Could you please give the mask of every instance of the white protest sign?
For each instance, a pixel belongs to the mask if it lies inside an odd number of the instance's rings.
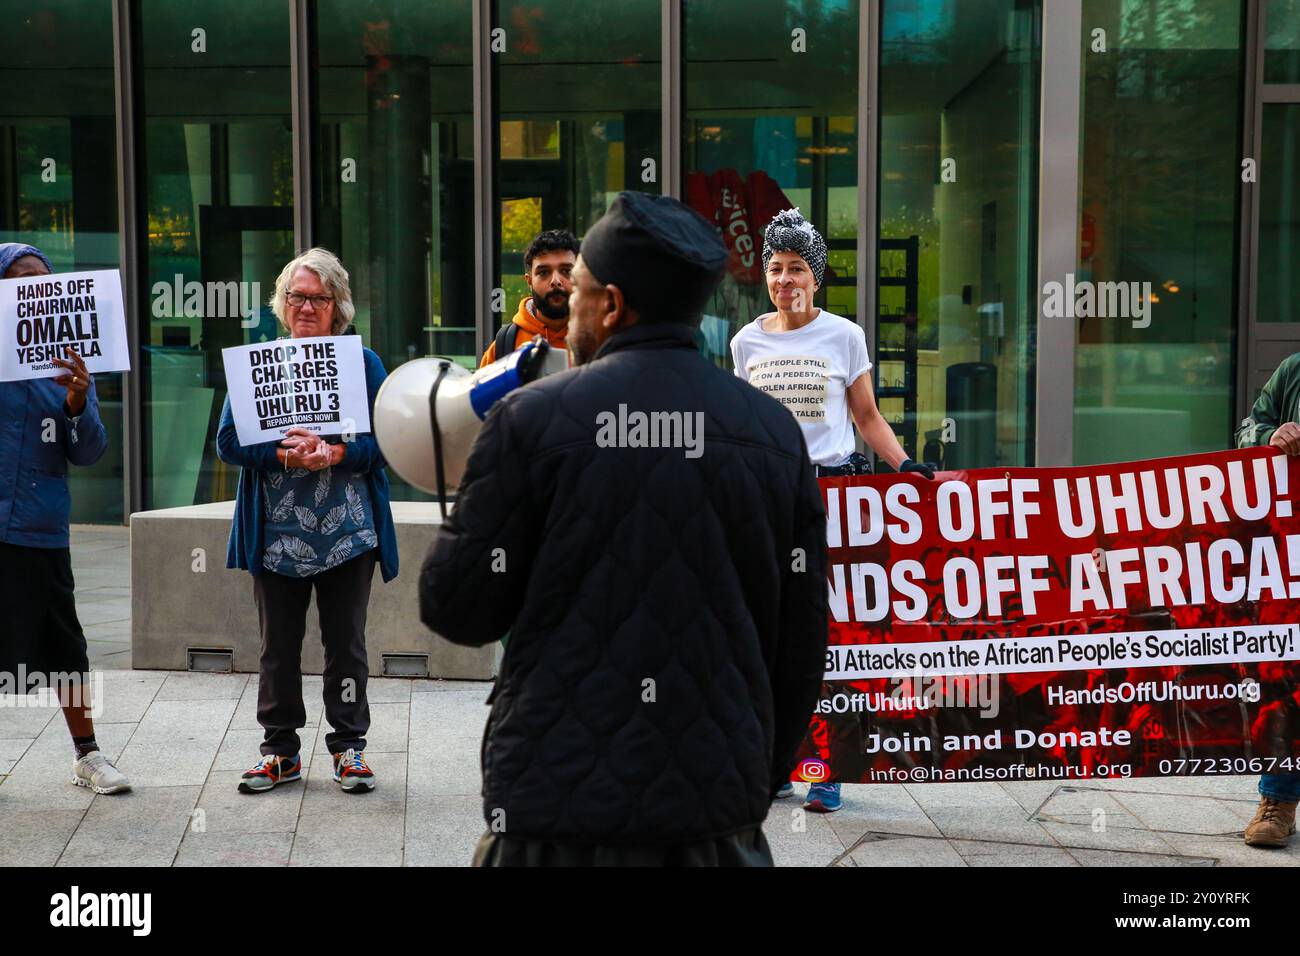
[[[53,358],[66,359],[65,348],[77,352],[91,373],[129,370],[130,357],[118,270],[97,270],[0,280],[0,382],[55,377],[67,371],[53,362]]]
[[[290,427],[301,427],[324,434],[364,434],[371,430],[362,343],[358,335],[348,335],[279,340],[223,349],[223,359],[233,415],[240,444],[246,446],[282,439]]]

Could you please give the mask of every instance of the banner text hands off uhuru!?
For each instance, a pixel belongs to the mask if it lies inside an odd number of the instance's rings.
[[[1027,619],[1040,614],[1040,594],[1062,612],[1062,590],[1070,614],[1148,608],[1300,598],[1300,534],[1278,534],[1269,522],[1292,517],[1287,456],[1251,450],[1187,459],[1141,462],[1096,469],[1043,469],[1045,477],[1013,477],[999,470],[974,471],[930,486],[906,478],[835,481],[823,486],[827,515],[829,604],[834,621],[849,622],[998,619],[1013,614]],[[970,555],[952,548],[938,565],[935,541],[970,547]],[[932,614],[931,603],[942,603],[942,614]]]

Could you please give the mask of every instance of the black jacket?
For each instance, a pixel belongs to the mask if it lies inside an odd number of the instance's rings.
[[[784,406],[699,356],[689,325],[643,324],[612,335],[590,363],[511,393],[491,411],[473,448],[454,511],[437,534],[421,574],[421,616],[431,629],[457,644],[483,645],[510,635],[495,690],[483,748],[485,819],[512,837],[610,843],[654,843],[703,839],[762,824],[776,788],[787,778],[819,692],[827,637],[824,508],[800,429]],[[645,447],[607,446],[621,405],[629,423],[637,412],[702,412],[704,438],[700,455],[681,447]]]

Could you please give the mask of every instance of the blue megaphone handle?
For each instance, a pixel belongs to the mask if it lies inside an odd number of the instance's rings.
[[[528,374],[526,370],[531,364],[528,360],[534,350],[541,349],[545,351],[548,347],[544,340],[533,340],[506,357],[504,369],[474,384],[469,390],[468,394],[472,410],[480,420],[485,419],[492,406],[500,399],[510,392],[532,380],[533,376]]]

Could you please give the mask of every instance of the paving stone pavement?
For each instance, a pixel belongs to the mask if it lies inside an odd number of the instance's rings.
[[[333,783],[324,742],[320,677],[303,678],[308,722],[303,734],[304,781],[250,797],[235,791],[239,774],[257,759],[256,677],[129,670],[129,559],[126,529],[77,528],[73,544],[79,603],[96,667],[103,670],[103,713],[97,722],[97,740],[136,785],[129,795],[100,796],[70,784],[72,756],[66,729],[56,710],[0,698],[0,866],[35,865],[246,866],[467,865],[483,828],[478,759],[488,685],[480,682],[374,679],[370,683],[372,726],[367,754],[380,782],[372,795],[346,796]],[[1300,864],[1300,843],[1276,852],[1245,848],[1240,835],[1257,802],[1252,776],[1101,781],[846,786],[843,810],[831,815],[803,814],[796,799],[776,802],[764,827],[779,866],[1294,866]]]

